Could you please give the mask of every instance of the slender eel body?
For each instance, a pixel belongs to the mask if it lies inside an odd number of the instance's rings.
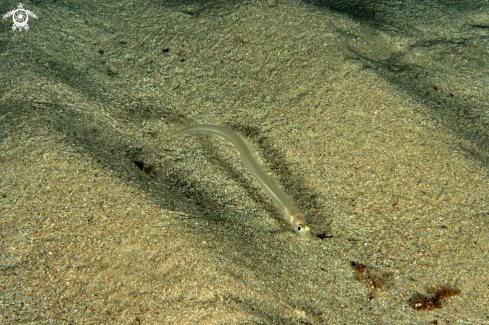
[[[168,137],[177,137],[183,135],[197,133],[208,133],[220,136],[233,143],[238,150],[245,164],[248,168],[250,172],[258,182],[270,196],[277,207],[284,212],[285,216],[300,236],[305,239],[312,239],[311,229],[306,224],[299,211],[285,193],[280,189],[278,185],[267,173],[261,166],[248,147],[238,134],[225,127],[212,125],[192,125],[171,133]]]

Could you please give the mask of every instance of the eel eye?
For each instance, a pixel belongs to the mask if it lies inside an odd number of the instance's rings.
[[[300,233],[303,229],[302,225],[298,225],[297,228],[297,229]]]

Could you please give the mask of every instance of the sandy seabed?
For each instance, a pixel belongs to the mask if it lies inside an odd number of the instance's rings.
[[[84,1],[32,1],[23,4],[40,18],[29,18],[29,31],[11,31],[11,18],[0,21],[0,324],[489,324],[489,175],[489,73],[489,4],[485,1],[318,1]],[[242,135],[263,165],[302,211],[315,236],[306,242],[297,235],[247,171],[234,147],[221,139],[201,135],[169,140],[168,133],[183,126],[201,123],[225,125]],[[18,6],[12,1],[0,3],[2,15]]]

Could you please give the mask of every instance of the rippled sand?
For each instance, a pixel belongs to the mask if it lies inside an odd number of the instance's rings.
[[[260,1],[224,2],[125,1],[102,4],[98,1],[38,2],[24,4],[40,18],[29,18],[29,31],[12,31],[10,17],[0,24],[0,298],[1,324],[21,324],[436,324],[489,324],[489,246],[488,167],[489,141],[488,68],[489,4],[477,0],[458,8],[456,2],[380,1]],[[181,126],[199,123],[224,125],[241,134],[273,177],[303,212],[316,237],[308,243],[297,236],[249,173],[232,145],[218,138],[201,136],[169,140],[168,134]],[[2,15],[16,7],[0,4]]]

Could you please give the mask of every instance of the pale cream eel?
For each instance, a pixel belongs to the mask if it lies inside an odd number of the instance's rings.
[[[192,125],[171,133],[169,137],[176,137],[188,134],[199,133],[208,133],[220,136],[233,143],[238,150],[245,164],[248,168],[250,172],[258,182],[269,195],[277,207],[284,212],[286,218],[301,237],[308,240],[312,238],[311,230],[305,223],[305,221],[299,211],[287,196],[261,166],[248,147],[238,134],[225,127],[212,125]]]

